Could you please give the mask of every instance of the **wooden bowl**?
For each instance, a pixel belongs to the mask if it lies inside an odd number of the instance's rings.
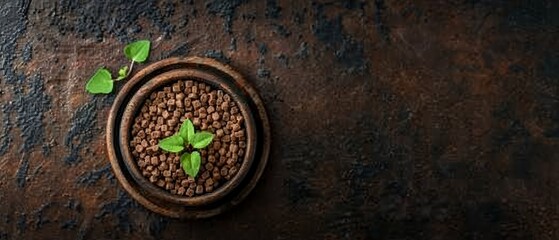
[[[252,87],[249,86],[242,76],[231,68],[213,59],[196,57],[187,58],[173,58],[160,61],[149,66],[139,72],[130,80],[126,84],[117,96],[110,113],[107,128],[107,145],[109,157],[115,175],[126,191],[141,204],[154,211],[171,217],[186,218],[196,218],[213,216],[240,202],[252,189],[260,177],[267,161],[270,145],[270,129],[267,116],[261,100]],[[229,94],[237,104],[245,120],[245,128],[247,135],[247,148],[240,169],[234,177],[211,193],[193,197],[175,195],[154,185],[143,176],[138,168],[129,146],[130,138],[130,130],[134,120],[145,100],[154,91],[164,86],[170,85],[179,80],[194,80],[208,84]]]
[[[120,138],[119,144],[124,157],[123,161],[135,180],[140,183],[140,187],[151,193],[155,197],[168,201],[189,206],[197,206],[210,204],[226,195],[239,184],[246,174],[253,160],[255,152],[255,146],[257,141],[256,130],[252,113],[245,98],[240,91],[233,83],[225,81],[215,75],[210,74],[202,69],[194,68],[196,69],[178,69],[163,73],[153,78],[140,87],[138,91],[134,93],[131,99],[128,103],[123,114],[120,129]],[[131,140],[130,132],[137,116],[146,99],[154,92],[164,86],[170,86],[180,80],[193,80],[210,85],[216,89],[222,90],[232,98],[237,104],[245,121],[246,139],[247,145],[241,165],[237,174],[223,185],[219,187],[211,193],[206,193],[200,196],[189,197],[173,194],[161,188],[150,182],[142,175],[132,154],[129,144]]]

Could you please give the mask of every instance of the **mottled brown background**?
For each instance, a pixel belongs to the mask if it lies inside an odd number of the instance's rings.
[[[149,1],[110,0],[1,0],[0,15],[0,239],[108,239],[113,238],[160,239],[559,239],[559,3],[552,0],[525,1],[491,0],[433,1],[373,0],[366,1],[234,0],[171,0]],[[126,43],[140,38],[155,41],[149,63],[170,56],[198,55],[217,58],[239,69],[260,92],[270,115],[274,140],[269,164],[260,183],[242,205],[220,216],[202,221],[182,221],[157,216],[138,205],[120,188],[111,171],[105,151],[104,128],[114,95],[94,96],[85,93],[84,86],[91,74],[102,64],[113,70],[126,63],[121,50]]]

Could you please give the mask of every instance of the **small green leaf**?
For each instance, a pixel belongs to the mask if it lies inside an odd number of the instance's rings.
[[[118,76],[116,80],[117,81],[119,81],[127,77],[128,67],[129,66],[124,66],[120,68],[118,72]]]
[[[179,134],[187,143],[191,143],[192,139],[194,135],[194,127],[190,119],[186,119],[181,126],[179,132]]]
[[[89,80],[86,86],[86,90],[91,93],[95,94],[98,93],[102,93],[106,94],[111,92],[113,89],[113,82],[111,78],[111,74],[108,70],[104,68],[99,68],[95,73]]]
[[[201,149],[209,145],[212,141],[214,136],[212,133],[208,132],[198,132],[200,133],[196,133],[192,139],[192,141],[190,142],[194,148]]]
[[[171,136],[161,140],[158,145],[159,145],[159,147],[166,151],[170,152],[177,153],[183,150],[184,148],[184,141],[181,136],[175,135]]]
[[[128,44],[124,49],[124,53],[128,59],[137,62],[141,63],[145,61],[147,58],[149,54],[151,42],[147,40],[141,40]]]
[[[199,171],[201,163],[201,158],[199,152],[195,151],[191,153],[193,154],[185,153],[180,157],[180,161],[183,169],[188,175],[192,177],[196,177]]]

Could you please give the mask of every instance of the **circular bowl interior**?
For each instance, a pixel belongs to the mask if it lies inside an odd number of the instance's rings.
[[[246,175],[253,161],[255,154],[255,148],[257,140],[256,129],[253,115],[245,98],[234,84],[216,75],[207,72],[202,69],[177,69],[159,75],[147,81],[138,91],[134,93],[124,112],[120,128],[120,148],[122,149],[124,162],[135,180],[140,183],[141,188],[151,195],[164,201],[168,201],[187,206],[198,206],[212,204],[225,196],[235,189]],[[212,192],[197,196],[190,197],[173,194],[163,189],[148,181],[141,173],[136,163],[136,159],[132,156],[129,144],[131,139],[130,132],[135,119],[146,99],[155,91],[160,89],[165,86],[168,86],[180,80],[192,80],[210,85],[215,89],[219,89],[230,95],[232,99],[236,102],[245,120],[245,128],[247,139],[247,144],[246,151],[239,170],[232,178],[217,188]]]
[[[107,154],[115,177],[124,190],[136,201],[149,210],[168,217],[195,219],[213,217],[237,205],[245,199],[257,184],[264,171],[267,164],[271,147],[271,129],[264,104],[258,93],[243,76],[229,66],[209,58],[197,57],[176,57],[158,61],[145,67],[131,77],[119,91],[109,113],[106,128],[106,140]],[[121,139],[130,132],[126,131],[121,136],[121,131],[124,120],[123,116],[126,111],[134,112],[129,107],[134,94],[140,91],[144,85],[156,78],[175,70],[197,70],[219,78],[234,88],[239,90],[240,100],[236,99],[237,103],[244,100],[248,104],[249,112],[253,115],[256,139],[254,143],[254,156],[250,165],[246,164],[248,170],[243,178],[239,177],[240,183],[226,194],[217,198],[214,202],[200,205],[191,205],[163,197],[156,191],[150,191],[147,186],[154,187],[152,183],[145,184],[141,181],[146,179],[142,177],[134,177],[135,162],[125,162],[132,159],[124,156],[129,149],[127,142]],[[122,148],[120,142],[124,142]]]

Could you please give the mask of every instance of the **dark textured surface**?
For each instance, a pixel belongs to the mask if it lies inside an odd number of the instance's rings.
[[[559,40],[559,3],[550,0],[534,1],[374,1],[190,0],[131,1],[5,0],[0,8],[0,239],[106,239],[113,238],[156,239],[188,238],[196,239],[559,239]],[[149,61],[186,54],[213,57],[234,65],[260,92],[270,114],[274,142],[270,163],[254,192],[238,207],[218,217],[200,221],[185,221],[163,218],[144,209],[122,192],[109,169],[104,144],[104,125],[113,96],[91,96],[83,91],[88,77],[102,64],[113,70],[127,63],[120,50],[127,42],[137,39],[151,39],[155,45]]]

